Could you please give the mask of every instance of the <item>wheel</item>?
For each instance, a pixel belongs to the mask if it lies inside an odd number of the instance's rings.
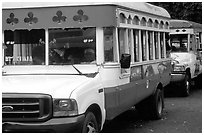
[[[191,83],[191,77],[189,73],[186,73],[184,80],[182,84],[182,95],[186,97],[190,95]]]
[[[151,114],[153,119],[161,119],[163,114],[164,102],[164,98],[163,91],[161,89],[157,89],[154,95],[153,94],[151,101],[152,99],[152,102],[151,107],[152,105],[150,112]]]
[[[98,126],[95,115],[91,112],[87,112],[85,118],[83,125],[82,132],[83,133],[95,133],[99,132]]]
[[[157,88],[156,92],[151,96],[150,97],[143,101],[138,105],[135,106],[139,109],[140,114],[142,115],[144,119],[152,119],[154,120],[161,119],[163,115],[164,101],[164,97],[163,93],[164,94],[162,90],[158,88]]]

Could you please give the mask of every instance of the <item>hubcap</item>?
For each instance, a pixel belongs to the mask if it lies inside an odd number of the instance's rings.
[[[95,126],[94,128],[94,123],[90,122],[89,122],[87,126],[88,133],[95,133],[96,131]]]
[[[158,103],[158,113],[161,114],[162,112],[162,101],[161,96],[159,96]]]
[[[186,92],[189,93],[190,85],[190,83],[187,79],[186,84]]]

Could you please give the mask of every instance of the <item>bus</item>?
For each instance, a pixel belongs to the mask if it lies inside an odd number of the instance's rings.
[[[202,24],[184,20],[171,20],[170,23],[170,40],[172,48],[171,53],[171,57],[173,61],[173,71],[171,75],[172,76],[171,83],[175,85],[180,85],[181,89],[179,91],[181,95],[185,96],[189,96],[191,87],[193,83],[192,79],[198,79],[195,83],[195,85],[201,85],[202,83],[201,72],[202,74]]]
[[[2,17],[3,53],[2,84],[2,132],[94,132],[99,132],[104,128],[104,123],[115,118],[122,113],[134,107],[138,107],[142,114],[151,119],[161,119],[163,115],[164,101],[163,91],[165,86],[170,83],[171,75],[171,60],[168,53],[169,40],[168,37],[170,31],[169,26],[170,15],[165,9],[146,3],[139,3],[134,3],[27,3],[3,3]]]

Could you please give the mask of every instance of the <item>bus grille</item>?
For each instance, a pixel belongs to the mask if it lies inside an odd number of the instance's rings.
[[[48,119],[52,116],[52,101],[51,96],[47,95],[39,94],[4,94],[3,92],[2,97],[2,121],[19,121],[17,122],[24,121],[44,121]]]

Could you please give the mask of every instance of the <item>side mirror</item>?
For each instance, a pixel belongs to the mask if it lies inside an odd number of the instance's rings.
[[[130,66],[131,59],[131,55],[129,54],[122,54],[120,62],[121,66],[121,68],[129,68]]]

